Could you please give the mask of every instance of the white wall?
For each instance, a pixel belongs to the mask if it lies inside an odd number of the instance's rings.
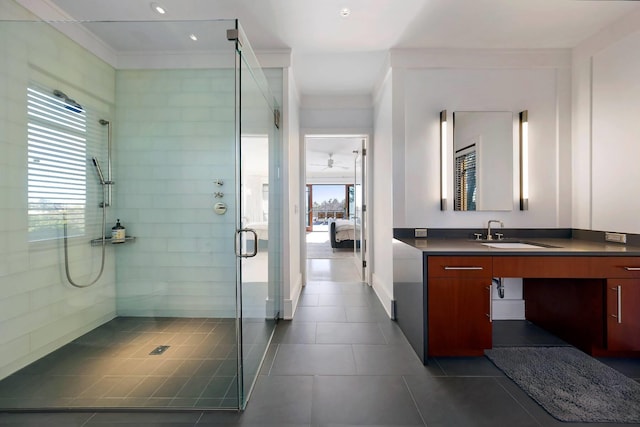
[[[116,141],[119,155],[116,164],[116,175],[120,182],[116,202],[119,217],[128,224],[129,232],[138,239],[118,253],[117,288],[118,314],[138,316],[234,317],[236,308],[236,258],[234,253],[235,207],[235,100],[234,69],[216,69],[159,69],[121,70],[117,72],[117,114]],[[245,132],[263,135],[271,123],[272,115],[266,110],[261,94],[253,89],[243,105]],[[252,204],[243,215],[250,216],[249,221],[262,221],[262,185],[266,180],[266,171],[248,168],[245,174],[247,189],[252,188]],[[270,69],[265,73],[277,102],[282,105],[282,69]],[[215,215],[212,208],[215,202],[226,202],[228,209],[224,215]],[[271,206],[269,214],[274,221],[283,221],[280,208]],[[279,164],[277,143],[269,154],[271,161]],[[283,191],[282,181],[270,183],[270,191]],[[268,262],[279,268],[275,249]],[[225,195],[220,199],[214,199],[213,193],[219,191]],[[280,275],[278,271],[272,283],[279,286]],[[225,183],[220,187],[215,186],[213,182],[219,178]],[[271,236],[278,236],[278,230],[271,229]],[[255,149],[246,158],[256,155]]]
[[[334,134],[339,131],[350,134],[357,133],[368,133],[373,128],[372,101],[371,97],[367,95],[348,95],[340,96],[302,95],[300,109],[300,127],[309,133],[326,134]]]
[[[640,180],[640,170],[637,163],[640,158],[640,122],[638,118],[640,111],[640,85],[638,81],[640,74],[640,31],[626,37],[594,55],[593,60],[592,95],[592,184],[592,228],[596,230],[617,231],[631,233],[640,233],[640,198],[637,193]]]
[[[591,161],[592,157],[591,146],[591,57],[578,58],[573,54],[572,79],[572,131],[571,135],[572,143],[572,159],[571,168],[573,185],[571,190],[572,200],[572,219],[571,223],[573,228],[591,230],[591,206],[592,202],[591,195],[592,188],[591,179]]]
[[[126,70],[117,72],[117,116],[116,139],[118,158],[115,164],[115,174],[118,185],[115,202],[119,216],[137,240],[118,252],[117,286],[118,314],[139,316],[234,317],[236,299],[234,240],[235,217],[234,204],[235,179],[234,114],[234,70]],[[224,215],[215,215],[212,208],[216,201],[225,201],[229,208]],[[214,191],[225,192],[225,198],[215,201],[212,196]],[[220,178],[225,184],[218,188],[212,182]]]
[[[304,236],[302,232],[303,222],[303,216],[300,212],[305,208],[301,202],[304,193],[300,184],[301,168],[300,160],[301,154],[299,115],[299,98],[296,88],[291,68],[285,68],[283,75],[285,101],[283,106],[284,116],[283,148],[284,160],[284,181],[286,185],[283,206],[288,207],[283,211],[286,216],[283,220],[285,225],[283,236],[283,253],[285,270],[283,280],[283,297],[282,318],[291,319],[296,309],[302,287],[301,247]]]
[[[376,93],[374,113],[374,130],[371,171],[373,191],[369,202],[372,222],[371,240],[372,282],[373,288],[390,316],[393,296],[393,252],[392,248],[393,232],[394,175],[392,154],[393,131],[392,121],[395,114],[392,107],[394,94],[393,85],[393,71],[389,70]]]
[[[115,281],[113,248],[108,246],[105,272],[96,285],[85,289],[77,289],[68,284],[64,271],[64,260],[61,240],[28,243],[27,208],[27,86],[31,79],[63,91],[83,105],[97,109],[109,116],[109,111],[114,101],[115,72],[111,67],[44,23],[1,21],[0,26],[0,134],[0,275],[0,379],[41,357],[110,319],[115,316]],[[88,234],[70,243],[70,268],[73,279],[82,284],[92,281],[100,269],[101,249],[89,247],[88,240],[101,236],[101,212],[96,203],[87,204]],[[0,1],[0,16],[9,19],[35,19],[14,3]],[[86,173],[93,178],[92,165]],[[88,186],[95,184],[93,180],[88,180]]]
[[[490,53],[482,61],[482,68],[474,67],[474,57],[466,63],[454,55],[440,54],[437,62],[440,67],[448,63],[455,67],[436,68],[429,65],[433,58],[425,58],[423,67],[404,69],[404,85],[393,90],[404,90],[404,139],[393,139],[394,155],[405,158],[404,169],[399,170],[394,163],[394,179],[406,184],[394,192],[394,227],[472,228],[485,226],[488,219],[502,219],[507,227],[570,227],[570,189],[562,187],[563,182],[570,179],[570,156],[563,154],[570,150],[569,138],[563,138],[570,126],[570,103],[568,83],[570,53],[563,51],[550,53],[547,63],[541,66],[536,52],[527,57],[518,52],[517,65],[507,52],[507,59]],[[440,211],[440,183],[439,112],[446,109],[450,114],[455,111],[512,111],[517,118],[517,113],[525,109],[529,111],[530,170],[530,188],[529,211],[521,212],[518,208],[519,176],[513,173],[513,199],[512,210],[508,212],[452,212],[450,199],[448,211]],[[513,145],[513,170],[518,171],[517,124],[514,120]],[[410,60],[415,62],[414,53],[411,58],[398,54],[394,60],[401,67]],[[449,194],[452,194],[453,173],[451,166],[448,171]],[[449,164],[452,165],[452,133],[449,131]]]
[[[640,42],[640,10],[609,26],[582,43],[573,50],[572,142],[573,146],[573,228],[640,233],[640,225],[637,214],[640,210],[640,202],[635,195],[640,175],[636,160],[640,155],[638,140],[640,126],[637,117],[640,106],[640,91],[637,78],[640,72],[640,52],[637,47]]]
[[[567,50],[535,51],[398,50],[390,52],[390,72],[383,79],[375,98],[374,208],[375,212],[373,246],[374,271],[373,284],[385,308],[392,299],[392,254],[390,250],[393,227],[461,228],[480,228],[486,226],[487,220],[495,218],[503,220],[507,228],[571,227],[571,141],[570,54]],[[504,212],[453,212],[451,199],[447,211],[440,211],[440,176],[439,113],[446,109],[450,120],[454,111],[511,111],[516,119],[518,111],[529,110],[530,170],[530,204],[528,212],[518,211],[519,174],[511,176],[513,187],[512,210]],[[517,303],[517,296],[511,295],[503,310],[497,307],[497,318],[522,318],[522,305]],[[513,120],[513,170],[519,170],[517,120]],[[448,151],[449,164],[453,163],[453,134],[449,132]],[[453,187],[453,168],[448,168],[449,196]]]
[[[308,184],[323,185],[332,185],[330,184],[340,185],[353,184],[354,180],[353,171],[349,171],[352,176],[348,177],[308,177],[306,181]]]

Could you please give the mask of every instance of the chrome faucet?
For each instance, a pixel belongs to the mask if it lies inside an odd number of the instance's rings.
[[[504,225],[502,221],[496,220],[490,220],[488,221],[487,230],[487,235],[486,240],[493,240],[493,237],[491,233],[491,225],[492,223],[496,223],[500,224],[501,227],[504,228]]]

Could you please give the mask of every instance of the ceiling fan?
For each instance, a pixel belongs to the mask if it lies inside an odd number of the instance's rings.
[[[320,164],[314,164],[311,166],[324,166],[323,170],[332,169],[336,168],[337,169],[342,169],[346,170],[350,168],[349,167],[340,165],[335,163],[335,159],[333,159],[333,153],[329,153],[329,157],[328,157],[326,165]]]

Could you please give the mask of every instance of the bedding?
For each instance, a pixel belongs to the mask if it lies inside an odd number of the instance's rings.
[[[354,228],[353,222],[346,220],[336,220],[335,223],[336,236],[335,237],[336,242],[340,242],[346,240],[356,240],[356,235],[359,234],[359,227]]]
[[[359,227],[354,227],[353,221],[343,220],[331,221],[329,229],[330,237],[330,244],[333,249],[340,248],[354,248],[354,241],[356,247],[360,247],[360,241],[356,238],[360,233]]]

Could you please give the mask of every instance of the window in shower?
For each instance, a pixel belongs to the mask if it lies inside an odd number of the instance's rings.
[[[65,216],[67,220],[69,236],[84,236],[85,222],[85,211],[87,199],[87,115],[83,107],[60,91],[46,89],[35,84],[30,84],[27,94],[28,120],[28,218],[29,242],[60,238]]]

